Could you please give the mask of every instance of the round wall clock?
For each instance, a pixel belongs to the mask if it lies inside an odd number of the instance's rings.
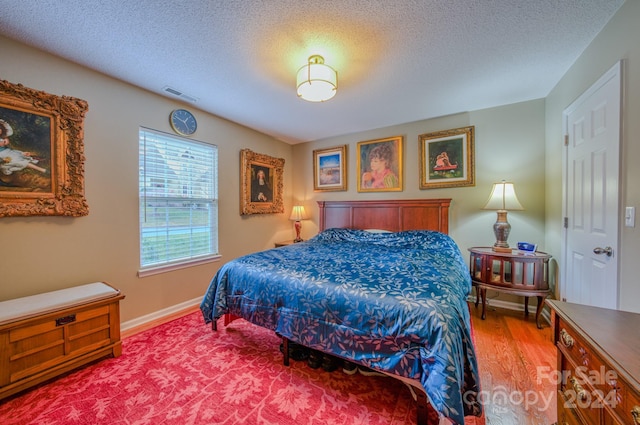
[[[197,126],[197,122],[195,116],[190,112],[184,109],[176,109],[171,112],[169,118],[172,129],[177,133],[184,136],[189,136],[195,133]]]

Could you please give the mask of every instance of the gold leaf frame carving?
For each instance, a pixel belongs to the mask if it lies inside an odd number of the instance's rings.
[[[4,121],[4,135],[8,135],[6,124],[11,128],[11,135],[0,140],[4,146],[0,147],[0,194],[0,217],[19,216],[86,216],[89,211],[84,194],[84,138],[83,121],[89,104],[82,99],[66,96],[58,96],[0,79],[0,119]]]
[[[248,149],[242,149],[240,152],[240,188],[241,192],[240,201],[240,215],[259,214],[284,213],[283,192],[283,172],[285,160],[281,158],[275,158],[267,155],[256,153]],[[262,172],[264,177],[262,186],[258,177]]]

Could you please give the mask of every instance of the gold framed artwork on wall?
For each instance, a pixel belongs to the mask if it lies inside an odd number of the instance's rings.
[[[419,135],[420,179],[420,189],[427,189],[452,187],[475,186],[474,141],[474,126],[453,129]]]
[[[283,172],[285,160],[281,158],[275,158],[267,155],[256,153],[248,149],[244,149],[240,151],[240,186],[241,190],[240,203],[240,215],[279,213],[284,213],[283,194]]]
[[[402,164],[403,136],[392,137],[361,142],[357,143],[357,192],[372,192],[403,191],[403,175]]]
[[[83,120],[89,105],[86,101],[68,96],[58,96],[29,88],[0,79],[0,217],[11,216],[84,216],[89,212],[84,193],[84,167]]]
[[[347,145],[324,149],[313,150],[314,191],[343,191],[347,190],[347,178],[346,165]]]

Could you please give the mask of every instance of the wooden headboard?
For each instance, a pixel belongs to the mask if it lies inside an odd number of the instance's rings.
[[[318,201],[320,215],[319,220],[319,231],[331,228],[376,229],[392,231],[419,230],[435,230],[447,234],[450,199],[419,199],[421,200],[351,201]]]

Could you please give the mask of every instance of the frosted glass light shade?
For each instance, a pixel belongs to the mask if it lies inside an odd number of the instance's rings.
[[[337,72],[329,66],[324,64],[324,58],[318,54],[310,56],[307,64],[299,69],[297,75],[297,95],[303,99],[312,102],[322,102],[330,99],[335,96],[337,89]]]

